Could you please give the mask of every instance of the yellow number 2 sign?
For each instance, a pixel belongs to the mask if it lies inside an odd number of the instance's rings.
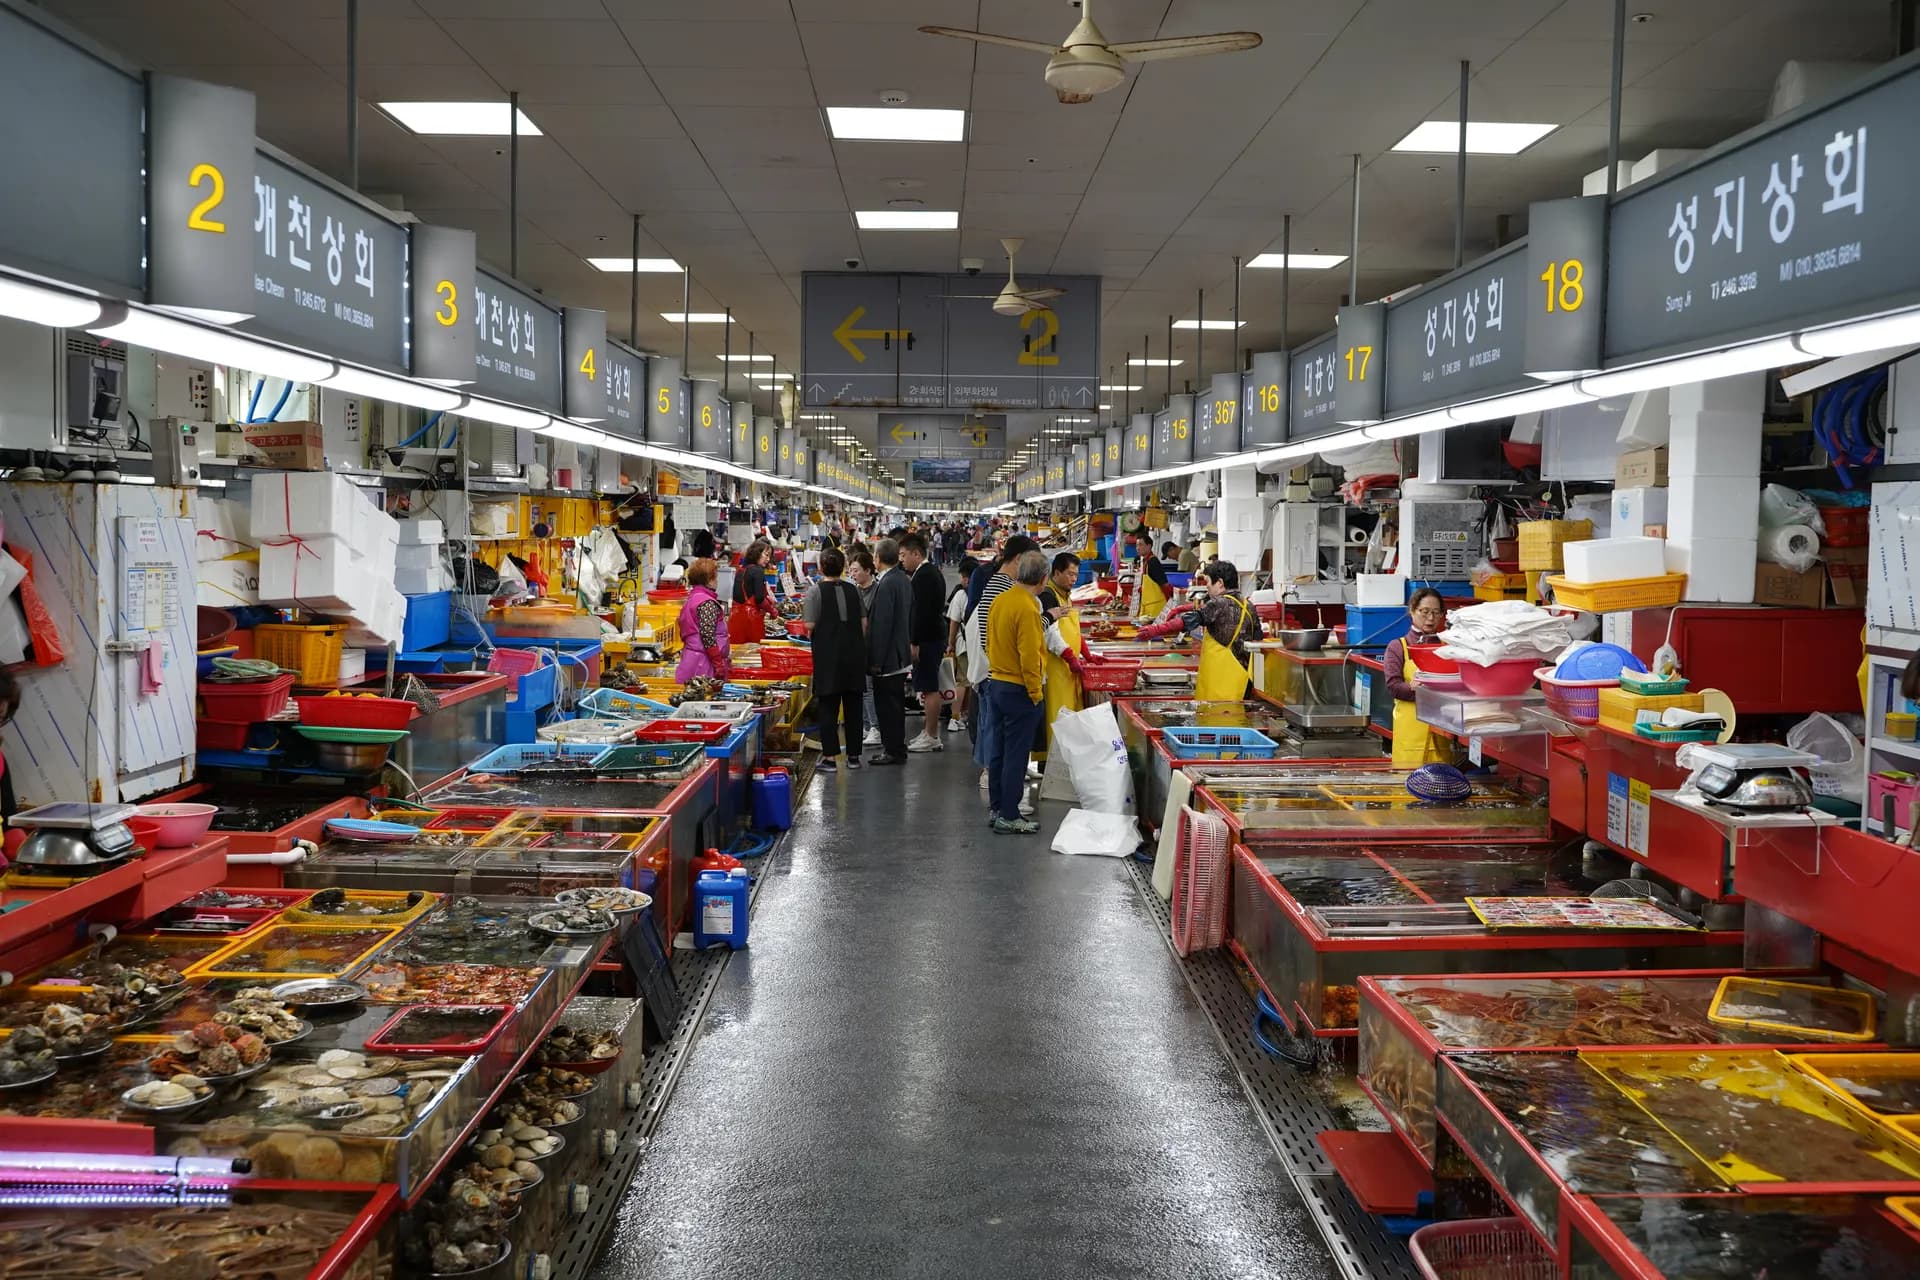
[[[187,229],[225,235],[227,227],[225,220],[216,220],[212,215],[218,212],[225,196],[226,182],[223,173],[213,164],[201,163],[192,168],[188,178],[188,186],[197,192],[205,185],[207,193],[190,211],[187,221]]]

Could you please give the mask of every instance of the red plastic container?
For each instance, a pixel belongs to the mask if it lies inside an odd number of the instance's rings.
[[[1461,673],[1461,665],[1458,661],[1442,657],[1436,652],[1436,646],[1409,644],[1403,647],[1417,670],[1436,675],[1455,675]]]
[[[1860,547],[1869,545],[1869,507],[1848,507],[1820,506],[1819,510],[1826,532],[1823,543],[1831,547]]]
[[[418,713],[418,707],[408,700],[393,698],[303,696],[294,699],[298,705],[301,724],[317,726],[389,730],[404,729]]]
[[[695,742],[704,745],[712,745],[720,742],[739,727],[731,722],[720,721],[662,718],[647,723],[636,735],[638,740],[653,741]]]
[[[658,604],[675,603],[684,603],[689,593],[686,589],[673,590],[669,589],[652,589],[647,592],[647,597],[650,603]]]
[[[495,648],[490,655],[487,668],[490,673],[518,676],[529,674],[541,665],[542,659],[538,651],[533,649]]]
[[[1143,664],[1136,661],[1107,660],[1082,664],[1082,684],[1087,691],[1123,692],[1133,690]]]
[[[813,668],[811,649],[787,646],[763,646],[760,650],[761,672],[763,676],[775,678],[811,674]]]
[[[246,750],[253,726],[252,722],[229,722],[201,719],[196,723],[196,743],[199,750],[226,751]]]
[[[271,719],[285,707],[296,677],[292,672],[263,681],[229,683],[199,682],[198,691],[205,719],[223,723],[252,723]]]
[[[1538,659],[1533,657],[1518,659],[1508,659],[1489,665],[1467,662],[1458,662],[1459,675],[1469,692],[1486,696],[1510,696],[1522,693],[1533,685],[1538,667]]]
[[[494,1003],[447,1005],[409,1005],[402,1008],[365,1041],[367,1050],[401,1053],[447,1054],[473,1056],[485,1051],[512,1022],[513,1006]],[[400,1025],[410,1019],[418,1022],[438,1017],[464,1015],[477,1018],[492,1015],[492,1025],[476,1038],[463,1039],[452,1037],[424,1041],[414,1039],[420,1032]],[[394,1039],[396,1032],[404,1038]]]

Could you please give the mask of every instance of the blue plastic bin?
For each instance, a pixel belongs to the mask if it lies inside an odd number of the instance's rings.
[[[731,831],[751,818],[751,774],[758,757],[763,719],[756,715],[727,736],[706,748],[707,757],[723,762],[725,775],[720,781],[720,794],[717,817],[722,830]]]
[[[1279,745],[1264,734],[1251,728],[1227,726],[1182,726],[1163,729],[1163,738],[1168,751],[1178,759],[1232,760],[1237,759],[1269,759],[1276,755]]]
[[[400,648],[408,652],[426,650],[448,643],[451,631],[452,591],[445,591],[406,596],[407,605]]]
[[[605,744],[534,742],[506,745],[492,750],[468,767],[471,773],[510,773],[542,765],[550,765],[561,759],[591,766],[611,750]]]
[[[631,719],[647,719],[676,715],[676,710],[670,703],[611,688],[601,688],[590,691],[575,701],[576,710],[596,718]]]
[[[1346,644],[1353,648],[1383,648],[1393,640],[1410,632],[1411,625],[1404,607],[1384,606],[1364,608],[1349,606],[1345,610]]]

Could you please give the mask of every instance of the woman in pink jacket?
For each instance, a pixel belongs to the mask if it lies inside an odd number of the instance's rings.
[[[690,590],[678,617],[677,629],[683,649],[674,676],[683,683],[698,677],[718,677],[725,680],[731,676],[730,650],[725,606],[719,601],[713,585],[717,577],[717,562],[710,558],[695,559],[687,568],[686,577]]]

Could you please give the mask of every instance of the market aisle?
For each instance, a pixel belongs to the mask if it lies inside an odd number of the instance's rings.
[[[1048,853],[1046,837],[992,836],[962,739],[950,750],[889,769],[816,779],[754,918],[751,949],[734,957],[594,1277],[836,1277],[1314,1277],[1333,1274],[1323,1247],[1121,865]],[[1047,803],[1039,814],[1049,834],[1067,806]]]

